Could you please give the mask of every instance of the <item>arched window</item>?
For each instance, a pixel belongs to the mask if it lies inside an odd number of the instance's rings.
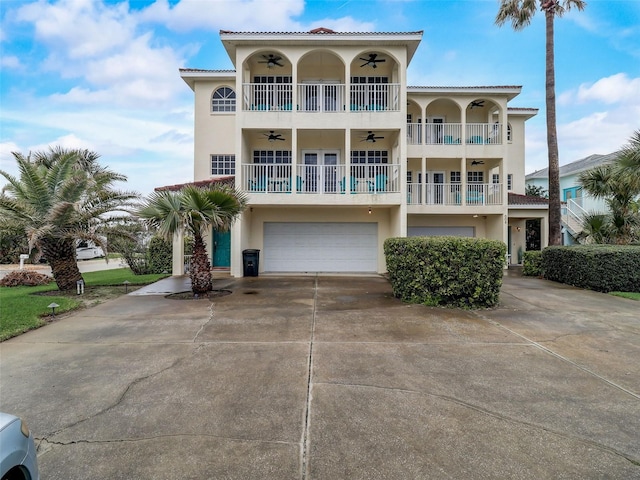
[[[234,90],[228,87],[220,87],[213,92],[212,99],[212,112],[234,112],[236,108],[236,95]]]

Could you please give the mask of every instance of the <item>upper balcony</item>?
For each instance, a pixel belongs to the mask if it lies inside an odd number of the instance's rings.
[[[348,87],[344,84],[306,83],[298,84],[296,89],[289,83],[245,83],[243,87],[243,96],[242,107],[243,111],[290,111],[324,113],[341,113],[346,111],[357,112],[369,111],[378,112],[400,111],[400,84],[384,84],[368,83],[353,85],[349,86],[349,96],[345,95]]]
[[[460,123],[407,123],[407,139],[408,145],[459,145],[463,143],[474,145],[499,145],[503,143],[502,134],[502,124],[498,123],[474,123],[464,125]]]
[[[242,174],[241,189],[251,195],[251,203],[305,203],[399,204],[401,200],[400,191],[400,165],[386,164],[351,165],[349,173],[346,165],[297,165],[268,163],[270,164],[242,164]],[[349,193],[348,197],[341,196]]]

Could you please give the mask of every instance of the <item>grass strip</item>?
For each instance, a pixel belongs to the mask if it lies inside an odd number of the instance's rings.
[[[630,299],[640,301],[640,293],[632,292],[608,292],[612,295]]]
[[[2,341],[43,325],[50,319],[51,311],[48,305],[55,303],[59,305],[56,309],[56,314],[66,312],[80,307],[84,304],[74,297],[75,293],[67,294],[41,296],[37,293],[55,291],[59,290],[53,281],[48,285],[32,287],[0,287],[0,341]],[[82,273],[87,287],[121,285],[127,280],[132,285],[147,285],[169,275],[163,274],[141,275],[137,276],[128,268]]]

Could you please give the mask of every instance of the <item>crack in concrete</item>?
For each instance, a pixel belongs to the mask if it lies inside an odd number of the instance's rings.
[[[209,318],[202,324],[192,340],[192,343],[195,343],[197,339],[200,334],[213,319],[214,317],[214,305],[213,301],[209,298]]]
[[[271,440],[231,437],[202,433],[182,433],[178,434],[162,434],[136,438],[111,439],[101,440],[89,440],[83,439],[67,441],[55,441],[45,438],[35,438],[37,445],[37,456],[41,457],[52,451],[57,447],[63,447],[82,444],[91,445],[98,445],[128,443],[134,444],[140,442],[151,441],[165,439],[193,438],[195,439],[206,438],[241,443],[276,445],[284,445],[299,446],[299,442],[291,442],[280,440]]]
[[[160,370],[135,379],[128,384],[115,402],[96,412],[84,418],[78,420],[70,424],[60,428],[42,437],[37,447],[38,451],[40,448],[40,443],[44,442],[53,443],[49,438],[53,437],[65,431],[106,413],[111,410],[119,406],[124,400],[130,390],[136,385],[144,381],[167,371],[178,365],[184,358],[178,358],[170,365]]]
[[[538,342],[535,341],[503,325],[498,321],[488,318],[480,312],[472,312],[478,317],[488,322],[493,325],[497,326],[524,340],[544,352],[564,362],[569,364],[590,375],[636,399],[640,401],[640,394],[634,392],[601,375],[554,351]]]
[[[458,398],[447,395],[423,391],[375,385],[334,382],[319,382],[315,385],[326,385],[376,389],[395,392],[427,396],[453,403],[485,415],[504,421],[536,429],[563,438],[580,442],[594,447],[625,459],[635,465],[639,464],[640,458],[635,458],[631,455],[604,444],[580,436],[572,435],[542,425],[511,417],[485,408]]]

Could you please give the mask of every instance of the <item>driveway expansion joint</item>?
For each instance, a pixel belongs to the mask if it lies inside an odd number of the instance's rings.
[[[583,443],[602,451],[610,453],[625,459],[635,465],[640,465],[640,458],[635,458],[631,455],[616,449],[612,447],[578,435],[571,435],[561,431],[555,430],[546,426],[505,415],[488,409],[456,397],[425,391],[415,390],[403,388],[382,386],[366,384],[360,384],[333,382],[317,382],[316,385],[342,386],[347,387],[369,389],[376,389],[407,394],[430,397],[456,404],[460,406],[490,417],[506,422],[527,427],[538,430],[566,439]]]

